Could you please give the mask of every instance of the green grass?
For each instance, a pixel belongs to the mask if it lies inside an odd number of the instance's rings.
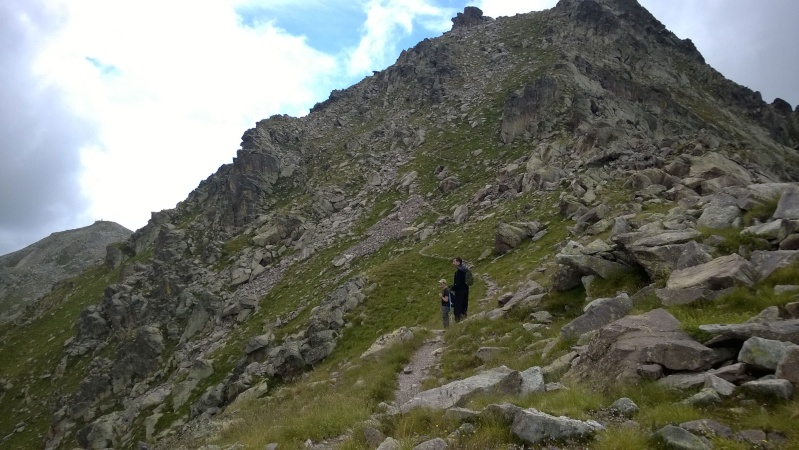
[[[758,203],[746,212],[743,217],[743,223],[748,226],[757,222],[764,223],[770,221],[775,211],[776,211],[780,196],[776,196],[761,203]]]
[[[719,236],[723,238],[722,242],[715,247],[718,249],[719,256],[727,255],[739,252],[740,248],[750,252],[756,250],[770,250],[770,245],[767,240],[755,236],[747,233],[741,233],[741,228],[730,227],[722,229],[714,229],[700,228],[701,235],[700,239],[704,240],[712,236]]]
[[[3,406],[5,413],[0,415],[0,436],[9,435],[19,421],[26,424],[23,432],[14,434],[4,444],[11,448],[37,448],[41,446],[51,420],[51,398],[57,392],[62,395],[73,392],[86,375],[90,355],[69,359],[63,378],[57,378],[54,371],[62,359],[63,342],[74,334],[74,326],[84,306],[98,303],[102,300],[105,287],[115,281],[119,275],[118,271],[109,272],[104,266],[99,265],[88,269],[82,274],[59,284],[55,289],[44,297],[37,308],[41,311],[39,317],[27,324],[21,325],[6,324],[0,331],[0,378],[11,382],[14,387],[4,394]],[[45,374],[51,374],[50,378],[41,378]]]
[[[263,448],[267,443],[276,442],[280,448],[302,448],[304,442],[310,438],[315,442],[344,434],[355,424],[369,418],[379,403],[393,399],[396,375],[409,360],[412,353],[428,336],[424,333],[417,333],[413,340],[398,344],[380,354],[377,359],[344,361],[327,360],[301,380],[281,386],[268,397],[241,405],[237,411],[229,411],[239,419],[221,433],[217,442],[224,443],[242,443],[247,448]],[[356,439],[349,443],[350,448],[359,448]]]
[[[699,329],[700,324],[732,324],[745,322],[765,309],[772,306],[781,307],[796,299],[792,293],[774,294],[773,285],[795,283],[799,278],[799,262],[794,264],[778,269],[768,277],[751,287],[742,286],[712,301],[700,301],[687,305],[678,306],[669,308],[670,313],[681,322],[681,327],[700,342],[708,340],[711,335]]]

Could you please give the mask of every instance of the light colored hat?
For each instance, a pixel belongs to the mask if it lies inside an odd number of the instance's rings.
[[[440,279],[439,282],[439,284],[447,284],[447,281],[444,279]]]

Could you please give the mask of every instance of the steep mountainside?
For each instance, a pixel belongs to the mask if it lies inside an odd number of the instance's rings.
[[[785,393],[791,343],[799,345],[799,312],[789,286],[799,259],[799,112],[780,100],[766,105],[757,93],[728,80],[706,64],[691,42],[677,38],[634,0],[561,0],[554,9],[492,20],[473,7],[453,19],[453,30],[403,52],[394,65],[332,95],[304,117],[273,116],[245,132],[236,159],[206,179],[176,208],[157,213],[122,246],[109,249],[109,266],[86,273],[50,297],[48,314],[30,324],[3,328],[0,400],[12,411],[0,424],[10,449],[42,444],[47,448],[196,448],[208,443],[260,448],[271,442],[288,449],[328,441],[315,447],[375,448],[388,434],[411,446],[434,437],[456,448],[505,448],[510,445],[539,445],[532,423],[540,419],[561,432],[544,436],[570,449],[588,442],[608,448],[640,448],[670,439],[664,425],[702,418],[759,417],[748,427],[795,444],[799,434],[782,420],[799,410],[790,393],[769,410],[742,396],[729,410],[704,412],[696,401],[667,414],[657,407],[684,397],[634,388],[622,392],[643,404],[636,427],[620,426],[619,414],[609,412],[601,392],[683,372],[703,381],[722,366],[740,368],[736,386],[767,374]],[[396,374],[431,328],[439,327],[435,280],[451,277],[450,258],[461,254],[480,280],[471,289],[469,319],[445,332],[440,364],[422,384],[428,393],[393,406]],[[772,342],[779,352],[768,365],[740,355],[749,338]],[[360,357],[377,338],[399,328],[404,343],[374,359]],[[767,307],[769,312],[742,330],[734,327]],[[35,356],[18,351],[34,341],[46,343]],[[563,422],[524,407],[535,407],[552,414],[578,416]],[[535,374],[548,389],[530,387]],[[499,393],[474,397],[499,384]]]
[[[0,257],[0,322],[12,319],[19,315],[27,305],[34,302],[53,288],[54,283],[80,274],[88,267],[96,264],[105,258],[107,245],[121,242],[129,238],[133,232],[115,223],[106,221],[98,221],[91,225],[82,228],[55,233],[23,249]]]

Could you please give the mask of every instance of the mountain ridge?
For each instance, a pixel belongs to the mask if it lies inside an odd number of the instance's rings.
[[[91,265],[103,260],[107,254],[106,246],[126,240],[133,232],[113,222],[97,221],[93,224],[85,227],[52,233],[48,236],[22,249],[0,256],[0,307],[3,311],[0,321],[10,320],[19,314],[26,305],[33,303],[52,288],[53,284],[70,277],[78,275]]]
[[[361,369],[357,357],[373,340],[400,325],[432,325],[425,283],[438,278],[445,260],[461,253],[481,274],[484,285],[475,287],[472,323],[487,327],[498,317],[542,313],[544,294],[564,328],[582,339],[583,323],[568,323],[604,283],[620,282],[635,298],[639,283],[658,285],[640,296],[677,307],[683,300],[717,296],[717,280],[685,291],[670,291],[665,281],[685,264],[704,265],[725,249],[719,230],[703,237],[701,227],[736,229],[764,205],[790,195],[799,177],[799,111],[778,100],[767,106],[757,94],[726,79],[707,65],[690,40],[680,40],[634,0],[563,0],[550,10],[491,20],[470,9],[442,37],[425,40],[402,53],[396,63],[317,104],[306,117],[272,116],[245,132],[236,158],[206,179],[173,209],[157,212],[122,245],[109,250],[108,285],[89,296],[59,357],[50,357],[53,381],[70,379],[55,402],[45,447],[132,447],[140,441],[168,447],[203,440],[202,429],[240,397],[269,398],[321,367],[331,371],[331,383]],[[756,216],[764,224],[779,218],[781,230],[743,243],[731,253],[785,247],[795,233],[791,214],[780,218],[772,212]],[[576,357],[568,339],[530,342],[561,352],[556,358]],[[628,299],[611,291],[613,303],[629,314]],[[460,363],[467,374],[483,366],[473,360]],[[495,310],[490,304],[506,289],[510,295]],[[573,309],[557,307],[573,297],[581,296]],[[691,252],[691,262],[679,261],[673,255]],[[387,287],[398,306],[384,304]],[[653,234],[672,239],[652,244]],[[660,371],[676,370],[664,361]],[[21,440],[24,431],[6,435]]]

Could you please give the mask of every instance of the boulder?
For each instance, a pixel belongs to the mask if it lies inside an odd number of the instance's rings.
[[[751,253],[750,261],[758,273],[760,278],[765,278],[778,269],[796,263],[799,259],[799,251],[795,250],[788,250],[766,251],[758,250]]]
[[[735,389],[735,384],[734,384],[715,375],[708,373],[705,377],[704,387],[712,389],[716,392],[721,396],[728,397],[732,395]]]
[[[510,431],[519,438],[529,444],[537,444],[543,442],[571,439],[584,439],[596,432],[605,429],[602,425],[592,420],[584,422],[562,416],[558,417],[547,414],[532,408],[517,413]]]
[[[730,289],[726,289],[719,291],[703,288],[696,288],[674,289],[665,288],[655,290],[656,295],[661,301],[664,306],[673,306],[690,304],[699,300],[714,300],[725,293]]]
[[[655,433],[655,436],[662,441],[666,448],[686,450],[710,450],[711,448],[698,437],[683,428],[671,425],[667,425]]]
[[[650,278],[658,279],[667,277],[672,271],[691,267],[710,262],[712,258],[707,250],[702,246],[694,241],[689,241],[685,243],[671,244],[656,246],[628,245],[627,250],[634,260],[646,270]]]
[[[739,184],[744,186],[752,184],[752,176],[745,168],[721,154],[716,152],[709,152],[699,157],[695,157],[691,158],[691,164],[688,177],[709,180],[724,176],[729,176],[739,181]]]
[[[690,373],[680,373],[672,374],[657,380],[656,384],[664,388],[672,390],[692,390],[701,387],[705,384],[706,377],[704,373],[688,372]]]
[[[584,333],[598,329],[610,323],[627,315],[632,308],[632,302],[626,292],[616,297],[596,299],[586,306],[584,314],[576,318],[566,325],[562,327],[561,332],[562,337],[566,339],[575,339]]]
[[[695,224],[699,227],[704,227],[714,229],[722,229],[740,225],[742,214],[741,210],[737,206],[731,205],[729,206],[709,206],[704,209],[702,214]]]
[[[773,218],[778,219],[789,219],[794,220],[799,219],[799,187],[795,186],[785,190],[781,196],[776,209],[773,215]]]
[[[495,251],[499,254],[504,254],[516,247],[521,243],[524,238],[528,237],[527,232],[521,228],[502,222],[500,222],[497,227],[494,244]]]
[[[700,330],[717,336],[707,343],[710,345],[729,340],[744,341],[752,337],[757,337],[779,341],[788,342],[799,344],[799,319],[791,319],[768,322],[750,322],[738,324],[707,324],[698,326]]]
[[[783,379],[769,379],[765,380],[757,380],[748,382],[741,385],[740,389],[745,392],[756,396],[766,398],[772,400],[789,400],[793,397],[794,387],[790,381]]]
[[[665,288],[674,289],[699,288],[717,290],[744,285],[749,286],[753,285],[759,278],[754,266],[738,254],[732,254],[717,258],[707,263],[671,272]]]
[[[462,205],[458,205],[454,210],[452,217],[453,221],[457,225],[464,223],[468,217],[469,213],[468,206],[464,204]]]
[[[376,450],[399,450],[402,448],[402,444],[397,440],[391,437],[387,437],[377,448]]]
[[[446,410],[443,416],[444,421],[454,423],[462,423],[476,418],[479,414],[478,412],[470,409],[458,407],[453,407]]]
[[[799,386],[799,346],[793,345],[786,349],[776,368],[776,378],[785,379],[791,382],[796,386]]]
[[[747,374],[747,366],[743,363],[736,363],[709,371],[708,374],[718,377],[726,381],[737,385],[752,380],[751,376]]]
[[[697,393],[693,395],[686,399],[683,403],[692,405],[697,406],[706,406],[720,404],[721,402],[721,398],[718,393],[714,389],[710,388],[703,388]]]
[[[784,237],[791,233],[784,233],[792,227],[789,221],[785,220],[775,220],[765,223],[751,226],[744,228],[741,232],[741,234],[747,234],[766,239],[778,240]]]
[[[540,367],[534,366],[525,370],[520,373],[522,380],[520,390],[520,394],[523,395],[535,392],[543,392],[545,387],[544,377]]]
[[[583,253],[583,246],[577,242],[571,241],[555,257],[556,261],[560,264],[571,266],[577,270],[577,272],[583,275],[596,275],[606,279],[627,274],[633,271],[630,266],[598,256],[591,255]]]
[[[448,443],[441,438],[434,438],[434,439],[423,442],[413,447],[413,450],[446,450],[448,447]]]
[[[413,398],[399,407],[399,412],[406,412],[416,408],[423,407],[437,409],[445,409],[455,406],[461,406],[472,396],[478,393],[495,390],[507,393],[518,393],[521,385],[521,377],[519,372],[508,368],[504,366],[500,366],[465,379],[455,381],[440,387],[421,392]]]
[[[598,334],[590,343],[567,375],[576,379],[599,384],[612,384],[623,380],[640,379],[637,370],[640,364],[659,364],[670,371],[702,371],[708,369],[715,360],[715,352],[711,349],[701,345],[680,329],[680,322],[664,309],[655,309],[644,314],[624,317],[600,329]]]
[[[779,341],[757,337],[751,337],[745,341],[738,355],[738,361],[760,369],[776,370],[777,366],[783,357],[785,353],[793,344],[786,342]]]
[[[609,409],[613,412],[622,417],[629,419],[633,417],[640,409],[631,399],[624,397],[620,398],[613,402]]]
[[[732,429],[718,422],[708,419],[701,419],[687,422],[679,424],[679,427],[687,430],[693,432],[709,437],[717,436],[728,439],[732,439],[734,436]]]
[[[480,412],[479,416],[481,420],[486,420],[495,421],[510,426],[519,412],[523,411],[523,408],[517,406],[509,403],[504,403],[500,404],[491,404],[487,406]]]

